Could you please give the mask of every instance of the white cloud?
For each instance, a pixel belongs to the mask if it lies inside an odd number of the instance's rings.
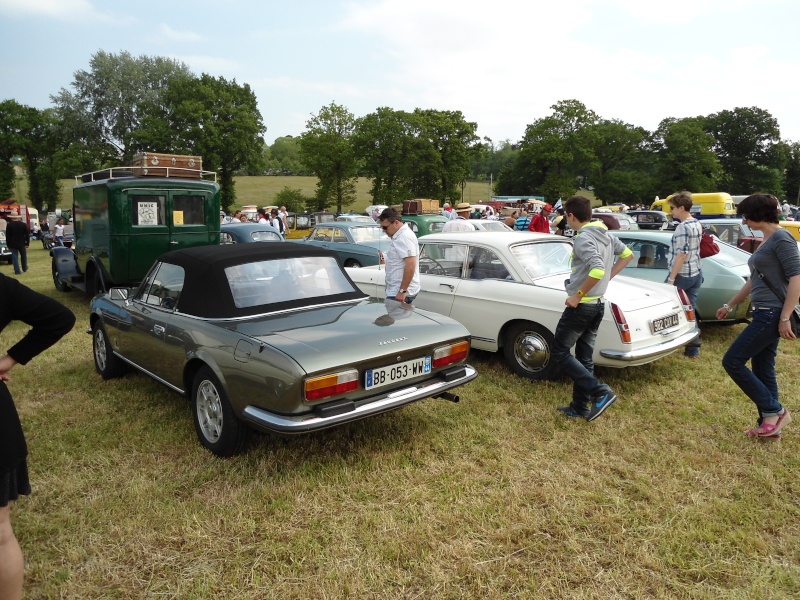
[[[104,21],[112,20],[109,15],[97,11],[89,0],[0,0],[0,13],[5,13],[13,16],[26,17],[44,17],[71,22],[97,20]]]
[[[189,31],[179,31],[172,28],[168,24],[161,23],[158,28],[158,33],[169,41],[186,42],[201,42],[207,39],[206,37],[197,33]]]

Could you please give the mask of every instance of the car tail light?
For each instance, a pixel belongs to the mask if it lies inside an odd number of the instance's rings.
[[[326,375],[319,377],[310,378],[305,380],[305,396],[307,401],[317,401],[358,389],[359,383],[358,370],[352,369],[345,371]]]
[[[629,324],[628,324],[623,312],[619,306],[611,302],[611,309],[622,343],[631,343],[631,336]]]
[[[685,291],[680,288],[676,288],[680,299],[683,305],[683,309],[685,313],[687,320],[691,322],[695,321],[695,314],[694,309]]]
[[[457,343],[437,348],[433,351],[433,368],[441,367],[461,361],[467,357],[469,349],[469,341],[462,341]]]

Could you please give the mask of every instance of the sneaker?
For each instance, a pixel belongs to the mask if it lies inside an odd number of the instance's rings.
[[[578,411],[571,405],[557,407],[557,410],[561,412],[566,416],[574,418],[588,418],[589,411]]]
[[[616,401],[617,397],[610,389],[608,392],[595,398],[590,407],[588,415],[586,417],[587,421],[592,421],[598,417],[612,404]]]

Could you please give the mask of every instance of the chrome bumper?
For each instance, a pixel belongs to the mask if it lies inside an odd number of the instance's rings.
[[[664,342],[625,352],[617,350],[607,349],[603,349],[599,352],[603,357],[624,362],[631,362],[657,358],[668,354],[675,351],[688,344],[700,335],[700,330],[695,326],[694,330],[678,337]]]
[[[359,401],[343,412],[329,416],[321,416],[311,413],[294,416],[277,415],[251,405],[244,409],[242,419],[260,430],[285,434],[298,434],[324,429],[393,410],[416,401],[436,396],[477,378],[477,370],[468,365],[460,365],[466,370],[463,376],[451,381],[446,381],[438,375],[432,379],[371,399]]]

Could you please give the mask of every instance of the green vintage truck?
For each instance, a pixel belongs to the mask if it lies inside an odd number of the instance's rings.
[[[167,251],[194,246],[220,244],[220,190],[215,173],[198,169],[176,168],[145,169],[139,166],[108,169],[82,175],[81,182],[73,188],[73,220],[75,239],[72,248],[56,246],[51,249],[53,282],[59,291],[81,290],[92,296],[116,286],[133,286],[142,280],[157,257]],[[167,158],[173,155],[156,155]]]

